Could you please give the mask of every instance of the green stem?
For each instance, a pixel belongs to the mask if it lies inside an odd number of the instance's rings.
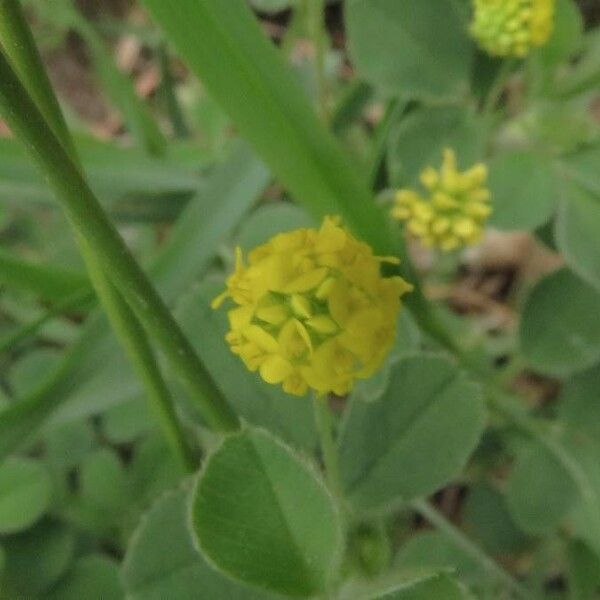
[[[417,500],[410,503],[413,509],[425,518],[447,536],[457,547],[461,549],[475,561],[480,564],[487,573],[495,578],[509,589],[516,595],[524,600],[532,600],[532,595],[531,591],[524,587],[482,550],[479,546],[475,544],[458,528],[449,521],[440,513],[427,502],[423,500]]]
[[[328,46],[328,41],[327,32],[325,26],[325,0],[304,0],[303,7],[307,19],[308,31],[313,43],[315,55],[314,61],[317,89],[317,98],[319,111],[323,120],[327,121],[329,117],[328,98],[328,89],[325,63]]]
[[[190,132],[187,126],[179,100],[177,97],[175,80],[172,74],[168,51],[166,46],[163,42],[158,48],[159,61],[162,81],[161,88],[164,99],[175,137],[182,139],[189,137]]]
[[[186,472],[193,472],[197,466],[197,462],[178,417],[172,397],[161,373],[155,357],[144,330],[130,308],[122,299],[110,281],[106,278],[94,256],[92,249],[84,239],[78,236],[80,246],[93,286],[117,336],[144,387],[149,405],[157,420],[174,455]]]
[[[209,426],[222,431],[230,431],[239,428],[239,420],[224,398],[165,304],[133,257],[130,251],[114,228],[77,167],[61,143],[55,136],[42,115],[27,93],[4,54],[0,52],[0,80],[4,83],[0,89],[0,110],[14,133],[25,142],[30,153],[46,176],[73,227],[86,242],[98,260],[103,271],[111,274],[112,281],[148,332],[158,342],[173,368],[183,381],[202,412]]]
[[[375,140],[369,172],[369,184],[372,189],[376,189],[378,179],[382,170],[382,166],[387,152],[387,144],[390,131],[400,115],[406,110],[406,100],[395,99],[389,102],[384,117],[378,127],[375,136]]]
[[[330,123],[332,131],[339,136],[343,134],[348,127],[358,120],[367,104],[371,99],[373,95],[373,89],[366,83],[360,80],[355,80],[349,83],[333,110]]]
[[[81,232],[75,229],[78,243],[93,285],[116,334],[141,381],[145,388],[147,397],[174,453],[186,471],[193,471],[195,462],[183,430],[179,423],[169,391],[163,379],[144,331],[126,303],[105,275],[93,249]],[[40,120],[49,128],[49,137],[54,138],[69,160],[73,161],[73,169],[79,173],[79,162],[77,153],[61,110],[43,65],[38,51],[18,0],[2,0],[0,7],[0,41],[12,61],[27,89],[23,89],[27,98],[27,90],[32,95],[31,105],[40,111]]]
[[[63,117],[17,0],[0,0],[0,39],[14,61],[23,80],[28,83],[37,105],[30,98],[2,52],[0,56],[0,68],[6,75],[6,83],[0,94],[0,103],[8,122],[28,143],[28,147],[55,189],[76,232],[86,258],[109,314],[113,316],[115,329],[147,388],[149,398],[156,403],[155,409],[171,442],[178,437],[174,447],[178,448],[183,463],[189,466],[191,453],[186,447],[185,438],[175,414],[171,400],[143,330],[138,324],[132,325],[134,318],[129,307],[104,276],[104,272],[113,272],[114,260],[120,265],[120,284],[128,291],[124,296],[143,313],[148,328],[161,340],[166,354],[188,385],[193,398],[200,404],[209,425],[222,430],[236,428],[239,422],[204,369],[191,346],[176,324],[168,310],[131,255],[86,184],[76,163],[76,153]],[[90,230],[99,228],[98,235],[90,235]],[[136,279],[137,285],[132,285],[132,278]]]
[[[86,305],[93,300],[94,294],[89,291],[79,291],[69,296],[62,301],[57,303],[39,317],[30,322],[23,325],[16,331],[0,338],[0,354],[10,351],[25,340],[36,333],[48,322],[52,319],[64,313]]]
[[[550,453],[569,474],[578,490],[586,513],[589,519],[589,524],[596,537],[600,538],[600,498],[596,492],[587,475],[577,460],[566,447],[545,430],[542,424],[519,410],[521,402],[514,403],[510,397],[491,384],[487,389],[490,404],[495,410],[529,437],[535,440]]]
[[[337,447],[333,435],[334,420],[327,396],[320,397],[315,395],[313,398],[313,409],[317,431],[319,437],[323,461],[325,466],[326,478],[331,492],[339,499],[342,497],[342,490]]]
[[[61,141],[74,159],[77,155],[75,148],[62,112],[44,68],[31,31],[25,19],[19,0],[0,0],[0,41],[6,54],[12,62],[27,90],[36,103],[54,133]]]

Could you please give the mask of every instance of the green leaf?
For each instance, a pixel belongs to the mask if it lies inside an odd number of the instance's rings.
[[[345,10],[351,56],[360,74],[368,81],[377,86],[387,95],[426,99],[445,99],[466,96],[473,53],[464,22],[452,2],[415,2],[411,0],[348,0]]]
[[[15,289],[27,291],[37,295],[42,299],[54,301],[65,299],[66,297],[90,287],[88,278],[82,273],[50,264],[37,263],[28,261],[6,250],[0,250],[0,283]]]
[[[571,97],[596,91],[600,77],[600,30],[597,28],[592,28],[583,35],[583,52],[577,61],[565,72],[560,80],[557,89],[559,96]]]
[[[458,107],[429,107],[416,109],[397,121],[393,126],[389,135],[387,161],[390,183],[395,186],[417,184],[419,173],[427,166],[440,167],[442,160],[442,152],[445,147],[456,149],[458,161],[462,168],[467,168],[483,158],[487,125],[469,109]]]
[[[567,555],[568,555],[570,600],[589,600],[595,597],[596,593],[600,587],[600,557],[591,550],[587,545],[582,542],[577,540],[570,543]]]
[[[482,483],[474,486],[469,492],[464,509],[464,520],[466,528],[474,539],[478,541],[490,554],[506,556],[522,551],[527,541],[526,536],[520,531],[512,517],[507,504],[506,496],[489,484]]]
[[[87,457],[81,468],[81,500],[88,509],[103,517],[110,519],[118,516],[120,512],[124,510],[128,503],[127,494],[127,483],[124,471],[117,455],[109,449],[101,449]]]
[[[12,406],[0,415],[0,458],[4,457],[30,437],[57,407],[63,404],[52,419],[55,424],[100,412],[106,407],[139,394],[139,385],[110,334],[105,320],[96,315],[84,328],[80,338],[66,361],[55,374],[44,390],[20,404]],[[204,189],[187,207],[172,230],[172,236],[163,244],[161,254],[153,264],[153,276],[164,299],[170,303],[174,303],[209,265],[219,243],[230,235],[240,219],[255,201],[268,182],[268,172],[246,147],[241,147],[222,165],[215,170]]]
[[[176,10],[162,0],[144,0],[144,4],[193,71],[233,120],[240,132],[252,145],[291,194],[318,220],[328,214],[339,214],[354,232],[372,245],[378,254],[393,254],[396,246],[391,228],[380,209],[373,204],[371,195],[361,174],[333,137],[320,123],[304,91],[273,45],[264,35],[244,0],[179,0]]]
[[[561,182],[551,162],[548,158],[530,151],[524,150],[497,155],[489,164],[489,188],[492,194],[493,212],[490,219],[490,225],[500,229],[517,230],[533,230],[547,222],[550,218],[560,198],[560,190]]]
[[[573,529],[574,537],[584,540],[595,552],[600,557],[600,471],[597,467],[600,463],[600,444],[598,439],[581,433],[566,430],[565,445],[576,462],[576,466],[579,472],[577,476],[585,478],[586,487],[580,490],[579,500],[569,516],[569,523]]]
[[[3,575],[3,585],[2,592],[8,591],[8,598],[46,598],[45,592],[66,572],[73,558],[75,547],[75,536],[69,528],[55,522],[45,520],[26,532],[3,539],[3,544],[6,551],[6,566]]]
[[[242,417],[252,424],[266,428],[283,438],[295,446],[310,449],[314,447],[316,440],[314,421],[310,402],[289,395],[283,392],[280,387],[265,383],[258,374],[249,372],[239,357],[233,354],[225,341],[225,335],[228,329],[228,320],[225,310],[214,311],[210,306],[211,300],[221,292],[224,284],[214,280],[207,280],[198,287],[194,294],[189,295],[179,308],[178,317],[200,356],[222,392]],[[205,340],[212,340],[209,345]]]
[[[568,472],[542,447],[535,445],[525,449],[517,458],[516,464],[509,478],[507,490],[507,502],[514,518],[523,531],[535,535],[546,534],[552,531],[562,522],[577,501],[577,490]]]
[[[600,194],[600,174],[597,167],[600,162],[600,144],[594,144],[561,158],[561,165],[566,175],[592,193],[596,195]]]
[[[228,160],[216,167],[208,179],[206,185],[188,205],[171,231],[168,239],[153,262],[151,271],[153,279],[167,301],[175,301],[200,275],[205,272],[219,245],[225,241],[265,189],[270,179],[268,171],[244,143],[236,146]]]
[[[280,12],[289,8],[296,4],[296,0],[250,0],[250,2],[255,9],[269,13],[273,13]]]
[[[114,444],[132,443],[155,426],[155,422],[152,416],[149,412],[146,402],[143,398],[139,398],[130,401],[124,402],[108,409],[103,416],[102,425],[102,429],[104,434],[109,441]]]
[[[197,600],[200,594],[208,599],[247,600],[266,600],[274,598],[273,595],[252,590],[231,581],[209,567],[195,549],[188,525],[188,493],[187,488],[165,494],[142,519],[128,546],[122,569],[122,579],[129,600]]]
[[[276,234],[287,232],[294,229],[303,227],[308,228],[313,228],[318,224],[301,208],[292,204],[279,202],[258,208],[241,224],[237,238],[237,243],[244,252],[248,252],[257,246],[266,242]]]
[[[433,530],[434,531],[424,531],[412,536],[400,547],[393,566],[400,572],[412,577],[428,572],[449,571],[456,572],[464,581],[480,581],[487,578],[488,574],[482,569],[481,564],[463,550],[452,540],[442,532]]]
[[[600,402],[598,402],[598,391],[600,387],[600,365],[596,365],[590,369],[576,374],[564,382],[557,399],[558,411],[558,417],[560,422],[575,430],[583,431],[594,437],[600,437]]]
[[[127,474],[130,493],[140,506],[146,508],[161,495],[176,486],[181,478],[181,471],[172,453],[169,452],[164,438],[159,432],[155,432],[135,445],[131,462],[128,466]]]
[[[46,455],[50,464],[64,472],[79,465],[83,460],[91,451],[95,444],[95,433],[91,422],[82,420],[66,424],[56,428],[46,434],[45,441]]]
[[[69,572],[50,593],[46,596],[47,600],[94,600],[123,600],[124,594],[119,579],[118,565],[112,560],[102,555],[89,555],[77,560]]]
[[[547,67],[555,67],[559,63],[570,58],[580,49],[582,42],[584,25],[582,11],[573,0],[557,0],[556,4],[554,20],[554,30],[550,38],[546,44],[537,51],[538,56],[542,63]]]
[[[401,586],[392,591],[373,597],[372,600],[467,600],[468,596],[465,590],[450,576],[444,573],[430,576],[421,579]]]
[[[390,378],[397,362],[403,358],[420,351],[422,347],[422,336],[418,327],[408,311],[402,310],[399,315],[395,341],[380,369],[368,379],[357,381],[349,397],[368,402],[376,400],[382,396],[388,387]]]
[[[235,579],[269,590],[293,596],[306,597],[324,592],[330,584],[341,555],[342,539],[339,514],[325,487],[313,470],[277,439],[261,430],[248,429],[239,434],[229,436],[207,462],[199,477],[192,501],[192,527],[200,550],[215,567]]]
[[[563,377],[591,366],[600,360],[600,323],[595,316],[600,305],[600,293],[565,268],[542,279],[532,290],[524,305],[519,332],[521,351],[528,364],[541,373]]]
[[[27,528],[39,520],[48,508],[51,500],[52,490],[51,480],[46,470],[39,462],[32,459],[15,457],[7,460],[0,466],[0,533],[5,534],[17,532]]]
[[[600,246],[598,242],[598,231],[600,231],[600,196],[592,196],[589,192],[572,185],[566,187],[566,194],[560,206],[556,224],[555,237],[558,247],[570,268],[581,277],[600,291]]]
[[[369,403],[354,401],[351,406],[341,435],[340,456],[343,483],[349,500],[356,508],[369,510],[390,508],[400,501],[407,501],[433,492],[458,475],[478,442],[484,427],[485,409],[479,389],[452,363],[445,358],[427,355],[415,355],[400,360],[392,371],[388,388],[379,400]]]
[[[61,354],[57,351],[53,349],[41,347],[33,350],[24,355],[21,359],[15,362],[10,372],[10,384],[13,392],[19,396],[23,396],[35,390],[57,366],[61,358]]]
[[[92,187],[105,207],[117,218],[125,217],[129,220],[145,221],[162,205],[163,220],[172,220],[182,208],[178,199],[188,199],[201,185],[202,179],[197,172],[199,166],[206,162],[196,146],[192,147],[175,145],[171,149],[171,157],[158,159],[149,157],[137,148],[125,148],[114,143],[102,142],[89,138],[77,139],[77,148]],[[0,138],[0,203],[10,205],[39,204],[56,208],[52,192],[29,159],[20,143],[16,139]],[[151,214],[148,208],[154,208]],[[177,210],[173,212],[173,204]]]

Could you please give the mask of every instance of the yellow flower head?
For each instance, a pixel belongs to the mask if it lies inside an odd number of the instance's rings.
[[[484,50],[495,56],[502,56],[525,57],[533,47],[543,46],[548,40],[553,30],[553,23],[555,0],[474,0],[474,14],[470,29],[473,36]]]
[[[401,295],[410,290],[411,286],[398,276],[384,278],[379,271],[382,262],[398,264],[397,258],[376,257],[369,246],[359,241],[341,226],[337,218],[326,217],[320,229],[300,229],[278,235],[249,253],[247,266],[238,247],[235,272],[228,278],[226,291],[213,301],[213,308],[218,308],[225,298],[230,298],[237,305],[228,312],[230,330],[225,337],[232,350],[251,371],[258,371],[265,382],[282,385],[287,393],[303,396],[310,388],[322,393],[346,394],[352,387],[354,380],[369,377],[382,363],[394,340]]]
[[[413,190],[403,189],[397,192],[391,214],[394,219],[405,221],[409,232],[420,239],[425,246],[439,248],[445,251],[450,251],[462,246],[474,244],[480,240],[485,222],[491,211],[489,204],[490,192],[484,185],[487,175],[485,164],[479,163],[464,172],[458,172],[455,153],[449,149],[445,149],[443,155],[443,163],[440,171],[429,166],[421,172],[420,181],[428,191],[428,197],[424,198]]]

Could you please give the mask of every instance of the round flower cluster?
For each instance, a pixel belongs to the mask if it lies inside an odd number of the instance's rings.
[[[383,277],[380,270],[382,262],[397,264],[398,259],[376,257],[369,246],[359,241],[340,225],[337,218],[326,217],[320,229],[300,229],[278,235],[249,253],[247,267],[238,247],[235,272],[228,278],[226,291],[213,301],[213,308],[218,308],[224,299],[230,298],[237,306],[228,312],[230,330],[225,337],[232,351],[239,356],[251,371],[258,371],[265,381],[272,384],[281,384],[287,393],[303,396],[310,388],[321,394],[331,392],[341,395],[348,393],[355,380],[370,377],[382,363],[394,340],[401,296],[412,288],[399,276]]]
[[[548,40],[552,32],[555,4],[555,0],[474,0],[474,14],[470,29],[473,36],[485,51],[494,56],[502,56],[525,57],[533,47],[543,46]]]
[[[437,247],[447,252],[463,246],[477,243],[481,237],[485,221],[491,212],[489,190],[483,186],[488,174],[484,164],[479,163],[462,173],[457,170],[456,155],[451,149],[445,149],[443,155],[443,163],[440,171],[429,166],[421,172],[420,179],[430,196],[426,199],[413,190],[403,189],[396,193],[395,203],[391,213],[392,217],[406,222],[407,230],[428,247]]]

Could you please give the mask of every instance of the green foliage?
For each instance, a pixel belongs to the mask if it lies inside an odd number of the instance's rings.
[[[118,567],[115,562],[101,555],[88,555],[76,561],[65,577],[47,596],[49,600],[79,600],[84,597],[89,600],[122,600],[124,596],[119,579]]]
[[[122,578],[128,597],[132,600],[161,600],[167,596],[173,600],[195,600],[200,589],[209,598],[227,598],[233,600],[254,600],[275,598],[268,593],[256,592],[231,581],[211,568],[200,556],[194,546],[192,535],[187,527],[189,496],[188,485],[181,489],[164,495],[144,517],[133,536],[126,555],[122,570]]]
[[[0,133],[0,596],[4,600],[149,600],[323,598],[338,600],[596,600],[600,595],[600,324],[600,127],[596,108],[600,71],[600,28],[575,0],[558,0],[550,41],[521,61],[487,57],[469,39],[472,1],[327,0],[144,0],[128,15],[112,12],[112,3],[32,0],[0,0],[0,111],[14,134]],[[405,297],[393,345],[376,374],[356,382],[348,397],[316,399],[291,397],[247,368],[226,342],[230,306],[210,307],[235,267],[235,247],[247,254],[279,233],[319,226],[323,215],[336,215],[379,255],[399,257],[402,265],[382,264],[387,276],[400,272],[416,289]],[[447,255],[425,249],[390,220],[389,201],[400,187],[416,188],[424,168],[440,166],[444,148],[454,149],[461,171],[482,161],[489,169],[490,229],[534,233],[547,247],[521,258],[521,239],[496,232],[476,248]],[[90,137],[88,118],[65,82],[64,64],[78,82],[94,81],[98,89],[81,92],[86,103],[105,98],[111,116],[96,130],[122,129],[109,140]],[[147,368],[133,370],[105,318],[103,305],[134,362],[141,357],[162,388],[163,410],[158,420]],[[55,76],[67,127],[33,44],[35,39]],[[186,474],[164,425],[166,413],[186,454]],[[228,405],[231,432],[210,430]],[[123,71],[118,55],[133,49],[138,60]],[[94,260],[82,260],[70,226],[74,224],[85,255],[91,246]],[[139,83],[156,85],[156,93],[137,95]],[[87,62],[68,57],[84,45]],[[31,150],[43,171],[30,163]]]
[[[362,75],[389,95],[431,100],[461,97],[467,92],[472,50],[471,43],[465,34],[466,24],[452,1],[438,4],[405,0],[349,0],[346,7],[346,15],[350,47],[353,58]]]
[[[532,230],[546,223],[551,217],[561,197],[561,182],[552,163],[548,158],[531,151],[516,151],[499,155],[490,162],[490,173],[489,186],[494,198],[494,211],[490,220],[493,226],[506,230],[523,229]]]
[[[377,401],[365,404],[356,399],[350,407],[341,436],[340,450],[342,474],[345,490],[351,503],[357,508],[367,510],[390,508],[399,503],[432,493],[445,484],[461,470],[478,441],[484,427],[484,407],[479,390],[450,362],[443,358],[416,354],[400,360],[393,368],[386,391]],[[433,435],[438,441],[437,445],[429,443]]]
[[[449,576],[445,574],[431,576],[415,582],[404,585],[397,589],[378,596],[372,600],[467,600],[468,597],[463,589]]]
[[[315,433],[310,405],[286,394],[279,387],[267,385],[257,374],[248,371],[236,356],[232,355],[225,341],[225,335],[228,328],[226,314],[212,310],[209,303],[223,290],[223,282],[207,280],[180,305],[179,317],[185,329],[190,332],[191,339],[224,395],[247,421],[254,425],[268,428],[296,446],[307,448],[313,448],[315,444]],[[203,343],[206,335],[215,342],[209,346]],[[203,334],[197,327],[201,322]],[[243,395],[238,392],[244,390]]]
[[[404,542],[396,557],[396,564],[400,571],[408,576],[417,576],[425,572],[448,571],[456,572],[463,581],[475,581],[484,579],[485,575],[480,566],[473,558],[457,547],[455,543],[442,533],[435,531],[427,531],[414,535]]]
[[[317,218],[330,214],[339,214],[355,232],[373,245],[378,252],[385,253],[394,248],[389,226],[371,201],[365,182],[330,134],[321,127],[305,93],[270,44],[263,36],[243,0],[231,0],[227,2],[184,0],[179,11],[173,11],[161,0],[145,0],[144,4],[175,45],[191,68],[235,121],[241,132],[250,142],[291,194]],[[224,53],[214,53],[215,46],[221,48]],[[224,70],[222,64],[228,64],[229,68]]]
[[[548,276],[539,282],[531,292],[524,306],[520,329],[520,339],[522,352],[529,364],[541,372],[559,376],[565,376],[594,364],[600,360],[600,323],[588,317],[599,307],[600,294],[568,270],[564,269]]]
[[[43,465],[31,459],[14,457],[4,462],[0,467],[0,532],[4,534],[17,532],[26,529],[36,522],[46,511],[50,504],[52,491],[51,480]]]
[[[483,548],[493,555],[507,556],[525,549],[527,544],[527,539],[523,532],[529,531],[527,525],[520,530],[510,512],[506,496],[489,484],[473,485],[466,502],[464,518],[466,528],[476,540],[480,542]],[[567,475],[567,484],[572,492],[573,486]]]
[[[600,222],[600,199],[586,191],[572,186],[567,189],[566,197],[561,206],[556,225],[556,236],[557,244],[571,269],[600,291],[600,253],[595,238]]]
[[[68,527],[45,519],[33,528],[20,534],[6,538],[3,544],[6,551],[6,561],[4,571],[2,575],[2,591],[8,590],[10,598],[43,596],[66,572],[73,559],[75,548],[75,536]]]
[[[460,157],[461,166],[467,167],[480,160],[484,153],[487,124],[485,120],[466,107],[447,107],[441,108],[433,106],[412,110],[392,126],[388,141],[387,165],[391,184],[398,186],[413,185],[417,183],[419,173],[426,165],[441,165],[443,148],[461,148]]]
[[[564,467],[560,464],[542,448],[536,446],[524,449],[517,458],[516,464],[508,482],[507,493],[507,502],[513,516],[523,530],[533,535],[544,534],[558,527],[565,517],[573,507],[577,496],[573,481]],[[548,498],[552,498],[552,503],[548,503]]]
[[[219,570],[238,580],[290,596],[307,597],[325,591],[332,582],[333,572],[341,553],[342,536],[338,511],[326,489],[309,466],[284,445],[263,431],[249,429],[237,435],[231,436],[210,456],[199,477],[192,501],[192,527],[200,550]]]

